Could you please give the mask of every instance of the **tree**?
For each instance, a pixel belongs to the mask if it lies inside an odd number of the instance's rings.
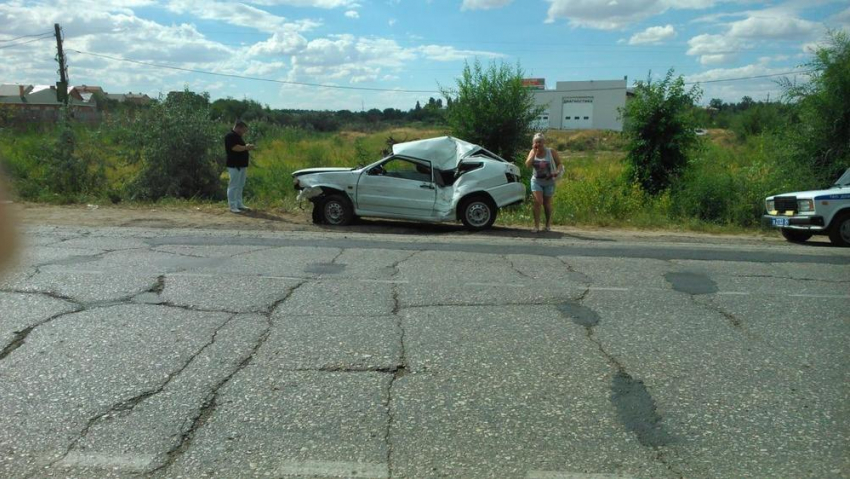
[[[453,135],[461,139],[478,144],[507,159],[513,159],[522,147],[527,144],[533,121],[544,108],[535,106],[533,92],[522,85],[524,73],[520,66],[511,67],[504,63],[491,63],[485,71],[477,59],[472,65],[466,63],[460,78],[456,79],[456,90],[441,87],[441,92],[448,101],[447,120]]]
[[[220,135],[215,122],[211,119],[208,94],[198,95],[185,90],[184,94],[169,94],[165,100],[146,111],[131,129],[137,133],[133,137],[142,167],[130,187],[131,195],[137,198],[155,200],[166,196],[180,198],[216,198],[220,192],[219,176],[223,168],[218,160],[223,154]]]
[[[850,39],[845,31],[831,31],[828,36],[828,43],[818,48],[814,53],[814,58],[804,66],[811,70],[811,81],[806,85],[795,86],[787,78],[781,81],[786,97],[798,105],[800,118],[794,133],[795,144],[799,146],[796,155],[802,164],[810,165],[822,181],[834,180],[839,173],[850,166]]]
[[[626,124],[626,133],[629,139],[627,160],[632,177],[646,191],[652,194],[656,194],[666,189],[681,172],[687,164],[688,153],[699,143],[695,131],[696,126],[693,115],[694,104],[699,100],[701,92],[696,85],[686,92],[683,77],[674,78],[674,72],[671,68],[662,81],[653,83],[649,78],[646,82],[636,81],[635,96],[624,108],[624,115],[628,120]]]

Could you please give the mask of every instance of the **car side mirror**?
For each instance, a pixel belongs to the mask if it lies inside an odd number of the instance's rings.
[[[367,174],[371,176],[376,176],[380,174],[381,170],[381,168],[379,167],[375,167],[368,170]]]

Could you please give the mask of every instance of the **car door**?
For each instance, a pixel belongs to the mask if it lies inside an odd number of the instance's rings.
[[[364,171],[358,181],[356,197],[358,209],[364,214],[400,216],[416,218],[432,218],[436,196],[436,187],[430,162],[400,157],[393,157],[376,166]]]

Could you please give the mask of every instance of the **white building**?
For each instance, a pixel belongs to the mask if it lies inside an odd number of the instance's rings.
[[[540,130],[551,129],[568,130],[597,129],[623,131],[623,122],[620,110],[625,107],[627,91],[627,78],[620,80],[581,81],[557,82],[554,90],[534,89],[535,104],[544,107],[543,113],[538,117],[535,128]]]

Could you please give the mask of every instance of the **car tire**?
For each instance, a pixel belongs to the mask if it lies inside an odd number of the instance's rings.
[[[323,223],[334,226],[345,226],[351,224],[354,218],[354,211],[350,201],[344,196],[340,194],[331,194],[319,201],[316,205],[319,209],[321,217]]]
[[[794,230],[795,229],[782,228],[781,231],[782,235],[786,240],[790,242],[801,243],[806,241],[811,238],[813,234],[806,231]]]
[[[461,220],[465,227],[473,231],[480,231],[490,228],[496,220],[498,208],[490,198],[482,195],[465,198],[461,203],[459,209],[459,215]]]
[[[829,237],[832,244],[842,247],[850,247],[850,212],[845,211],[836,215],[832,222],[829,232]]]

